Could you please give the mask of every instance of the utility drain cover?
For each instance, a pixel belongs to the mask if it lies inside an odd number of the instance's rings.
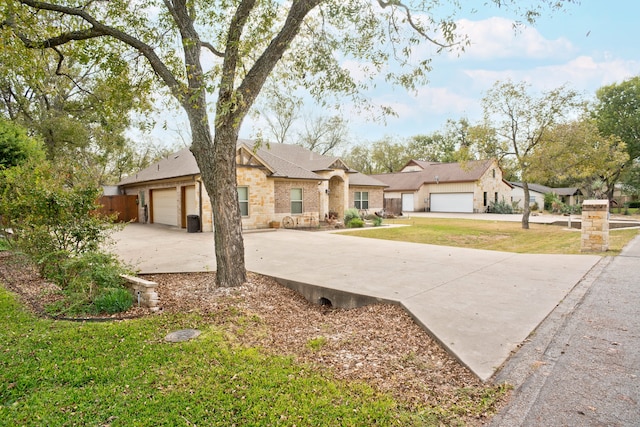
[[[170,342],[183,342],[198,337],[201,333],[201,331],[194,329],[184,329],[169,333],[165,338],[165,341]]]

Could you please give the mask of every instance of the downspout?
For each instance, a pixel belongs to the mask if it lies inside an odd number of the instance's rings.
[[[199,231],[202,232],[203,226],[203,213],[202,192],[202,181],[198,180],[199,194],[199,217],[200,219],[199,224],[200,228]]]

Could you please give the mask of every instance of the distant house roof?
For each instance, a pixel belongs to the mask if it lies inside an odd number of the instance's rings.
[[[239,140],[236,148],[246,150],[268,169],[271,177],[278,178],[324,180],[317,172],[342,169],[350,174],[350,185],[385,187],[386,184],[349,168],[340,158],[320,155],[297,145],[283,144],[262,144],[256,147],[255,141],[249,140]],[[185,148],[164,158],[143,170],[122,180],[119,185],[129,185],[137,183],[196,175],[200,173],[195,158],[189,149]]]
[[[577,187],[570,187],[554,188],[538,184],[528,183],[529,190],[534,191],[541,194],[554,193],[560,196],[569,196],[582,195],[581,190]],[[510,182],[511,185],[517,187],[522,188],[524,183],[520,182]]]
[[[417,160],[412,160],[402,169],[407,169],[408,166],[418,166],[419,170],[384,174],[380,174],[370,175],[375,179],[379,180],[388,185],[385,191],[417,191],[423,184],[462,182],[474,182],[481,178],[494,161],[490,160],[469,161],[460,163],[445,163],[429,162]]]

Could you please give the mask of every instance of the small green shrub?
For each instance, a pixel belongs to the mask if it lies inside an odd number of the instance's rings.
[[[344,218],[344,224],[348,226],[351,220],[356,218],[360,219],[360,214],[357,208],[350,208],[345,211]]]
[[[490,205],[490,210],[492,213],[503,214],[512,214],[513,212],[513,207],[511,203],[506,201],[503,197],[502,200],[498,202],[492,202]]]
[[[627,205],[628,208],[640,208],[640,201],[629,201]]]
[[[112,314],[126,311],[133,305],[133,298],[130,292],[123,288],[107,288],[99,295],[93,301],[94,306],[97,313],[105,313]]]
[[[372,220],[374,227],[377,227],[382,225],[383,220],[382,218],[378,216],[374,216]]]
[[[346,224],[347,228],[360,228],[364,227],[365,221],[359,218],[359,217],[357,218],[353,218],[347,223]]]
[[[544,196],[544,210],[551,211],[552,211],[554,202],[555,203],[560,202],[559,198],[558,197],[555,193],[545,193]]]

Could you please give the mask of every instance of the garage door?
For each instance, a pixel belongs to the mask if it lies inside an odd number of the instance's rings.
[[[405,212],[413,212],[414,210],[414,201],[413,194],[402,194],[402,211]]]
[[[162,224],[177,226],[177,217],[178,213],[177,208],[176,188],[171,188],[169,189],[161,189],[151,190],[152,202],[152,222]]]
[[[431,194],[431,212],[458,212],[473,213],[473,193],[439,193],[437,194]]]

